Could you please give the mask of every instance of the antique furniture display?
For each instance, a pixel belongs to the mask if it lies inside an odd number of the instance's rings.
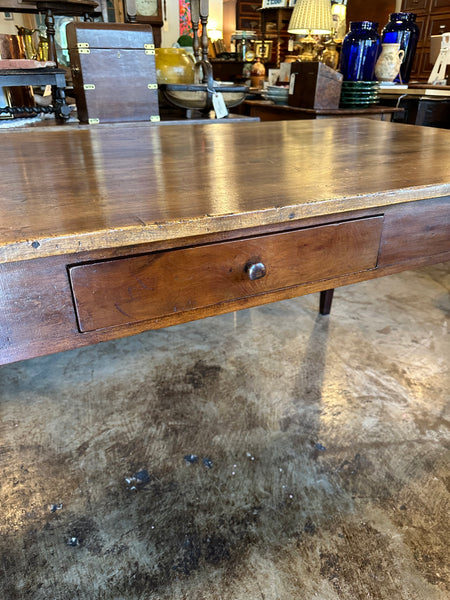
[[[47,32],[48,46],[48,60],[57,63],[55,40],[55,23],[54,16],[75,16],[82,17],[86,20],[92,20],[93,15],[96,13],[99,6],[98,2],[91,0],[37,0],[30,2],[23,2],[20,0],[0,0],[0,11],[18,12],[34,14],[41,13],[45,14],[45,23]]]
[[[84,17],[85,20],[91,20],[99,7],[99,3],[92,0],[40,0],[25,2],[18,0],[0,0],[0,11],[29,13],[31,14],[44,13],[48,44],[48,61],[54,62],[57,68],[57,58],[55,40],[55,16],[59,15]],[[0,73],[2,86],[27,86],[52,85],[53,109],[58,120],[65,120],[69,118],[70,110],[65,101],[65,86],[64,71],[51,68],[43,69],[2,70]],[[24,110],[20,107],[12,107],[20,110],[14,110],[13,115],[26,115],[28,111]],[[102,12],[106,14],[106,2],[102,2]],[[48,112],[44,107],[40,107],[39,112]]]
[[[420,35],[411,72],[411,80],[427,81],[431,73],[433,65],[430,59],[430,46],[431,36],[439,35],[445,32],[450,32],[450,0],[403,0],[401,8],[402,12],[412,12],[417,15],[416,22],[420,31]]]
[[[288,123],[248,123],[224,125],[167,126],[151,125],[19,130],[3,133],[0,149],[1,178],[0,235],[0,363],[8,363],[180,323],[336,287],[450,259],[450,162],[447,131],[359,119]],[[46,161],[36,160],[45,148]]]

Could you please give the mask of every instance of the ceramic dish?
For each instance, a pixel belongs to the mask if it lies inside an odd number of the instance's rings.
[[[181,85],[183,84],[168,84],[159,86],[166,100],[176,107],[196,109],[204,109],[208,108],[208,99],[207,86],[204,84]],[[214,82],[213,90],[222,93],[226,107],[234,107],[242,103],[249,89],[243,86],[223,85],[217,82]]]
[[[271,91],[278,92],[288,92],[288,88],[286,87],[280,86],[276,86],[269,85],[266,89],[267,92],[273,92]]]
[[[263,95],[263,97],[265,100],[272,101],[274,104],[279,105],[286,105],[288,101],[287,95],[285,98],[280,97]]]
[[[345,87],[345,86],[358,88],[375,87],[379,86],[379,82],[377,81],[343,81],[341,85]]]
[[[342,93],[341,96],[341,100],[360,101],[367,101],[380,99],[378,94],[368,94],[363,96],[355,95],[357,94],[352,94]]]
[[[378,103],[380,101],[376,100],[374,101],[362,101],[358,102],[350,101],[349,102],[345,101],[341,101],[340,103],[340,107],[343,108],[366,108]]]

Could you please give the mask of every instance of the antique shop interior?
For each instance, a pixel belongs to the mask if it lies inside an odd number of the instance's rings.
[[[450,127],[450,0],[0,0],[0,151],[3,165],[0,210],[0,360],[0,438],[0,600],[446,600],[450,597],[449,528],[450,273],[449,264],[450,162],[444,141]],[[120,241],[133,232],[133,240],[122,247],[184,251],[182,268],[169,260],[161,276],[176,281],[192,278],[189,251],[174,239],[191,239],[210,260],[209,245],[245,240],[258,217],[257,239],[267,232],[291,236],[289,220],[306,219],[307,231],[313,230],[320,213],[296,214],[290,203],[260,207],[257,218],[245,210],[263,189],[288,193],[293,171],[304,175],[305,187],[314,197],[314,173],[333,172],[334,181],[315,179],[319,189],[343,189],[347,180],[354,181],[351,194],[342,191],[339,210],[349,201],[368,232],[349,229],[348,240],[363,262],[370,236],[379,235],[383,214],[377,211],[376,174],[389,172],[392,181],[403,181],[406,201],[431,202],[417,219],[405,212],[394,227],[404,228],[419,250],[412,269],[386,267],[387,277],[352,277],[342,272],[333,289],[308,283],[303,292],[274,296],[275,301],[230,303],[233,309],[203,313],[193,321],[174,315],[167,324],[97,339],[89,343],[36,348],[34,339],[45,335],[72,302],[81,304],[74,286],[45,324],[24,325],[31,338],[16,354],[7,355],[15,316],[39,310],[45,295],[59,297],[58,277],[35,278],[36,294],[11,298],[11,286],[26,287],[26,276],[8,275],[16,263],[62,262],[61,240],[40,259],[47,233],[36,223],[70,219],[63,207],[78,195],[88,198],[85,215],[69,215],[85,255],[61,271],[75,280],[119,262]],[[145,192],[132,182],[168,151],[167,172],[151,174],[161,189],[184,191],[171,201],[183,219],[171,221],[173,236],[163,240],[165,207],[159,194],[152,240],[143,237],[150,222],[137,212],[134,225],[108,223],[106,195],[114,188],[129,199]],[[351,159],[352,132],[368,131],[372,137],[358,146],[369,165],[359,179]],[[421,259],[416,220],[433,218],[421,228],[437,249],[432,260]],[[192,216],[188,209],[203,194],[215,199],[214,214]],[[337,261],[312,234],[308,243],[321,257],[316,269]],[[13,240],[8,194],[15,186],[19,236]],[[390,129],[413,144],[401,162]],[[296,164],[276,140],[278,135],[293,147],[306,145]],[[228,145],[238,138],[245,168],[231,162]],[[31,208],[41,201],[41,215],[30,213],[21,189],[34,189]],[[238,170],[245,187],[227,186],[227,168]],[[86,245],[84,225],[90,220],[89,240],[107,236],[101,248]],[[65,170],[63,142],[72,145],[73,171]],[[264,278],[266,267],[255,259],[249,279]],[[356,186],[368,181],[367,205],[360,204]],[[99,151],[118,134],[122,144]],[[102,162],[109,158],[117,168],[113,175]],[[205,277],[218,266],[212,262],[204,267]],[[60,194],[58,207],[49,200],[52,193]],[[95,312],[95,301],[87,295],[83,299]],[[414,162],[416,156],[428,156],[426,164]],[[5,156],[4,141],[15,152]],[[226,229],[230,220],[240,236]],[[332,221],[323,207],[324,224]],[[94,180],[90,168],[104,176]]]

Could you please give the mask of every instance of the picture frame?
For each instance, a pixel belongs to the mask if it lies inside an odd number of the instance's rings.
[[[272,48],[273,40],[264,40],[264,43],[261,39],[254,42],[254,48],[255,58],[258,58],[266,60],[270,60],[272,53]]]
[[[13,13],[9,12],[4,12],[3,15],[3,19],[6,21],[11,21],[15,18],[14,17]]]

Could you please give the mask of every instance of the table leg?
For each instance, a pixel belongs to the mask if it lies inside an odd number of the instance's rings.
[[[325,290],[320,293],[320,300],[319,313],[322,315],[327,315],[330,313],[331,307],[334,291],[334,289]]]
[[[70,107],[66,104],[65,89],[61,87],[52,86],[52,93],[56,119],[65,120],[69,119],[70,115]]]

